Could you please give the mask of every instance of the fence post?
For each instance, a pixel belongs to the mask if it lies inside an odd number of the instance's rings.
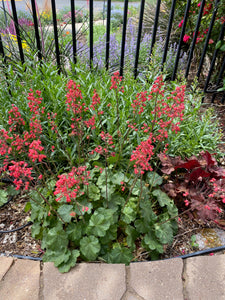
[[[109,67],[109,58],[110,42],[110,23],[111,19],[110,21],[111,15],[111,0],[107,0],[107,14],[106,31],[106,48],[105,65],[107,71]]]
[[[120,68],[120,76],[123,76],[124,61],[125,51],[126,34],[127,20],[128,3],[128,0],[124,0],[124,6],[123,23],[122,39],[121,46],[121,51]]]
[[[168,28],[167,32],[166,41],[164,47],[164,51],[161,63],[162,65],[161,71],[162,69],[163,71],[163,64],[165,63],[167,55],[168,48],[170,37],[172,26],[172,25],[174,14],[176,2],[176,0],[173,0],[170,13],[169,20]]]
[[[60,55],[58,39],[57,21],[56,14],[56,9],[55,0],[51,0],[52,10],[53,22],[54,36],[55,40],[56,56],[58,71],[59,74],[61,71]]]
[[[76,22],[75,9],[74,0],[71,0],[71,13],[72,29],[72,36],[73,52],[73,61],[75,65],[77,62],[77,55],[76,38]]]
[[[89,0],[89,35],[90,51],[90,68],[94,67],[93,66],[93,0]]]
[[[192,0],[188,0],[185,9],[185,13],[183,21],[182,28],[179,41],[176,57],[174,66],[173,73],[171,79],[172,81],[175,80],[177,70],[180,57],[181,47],[182,47],[183,39],[186,27],[186,25],[188,17],[191,1]]]
[[[194,50],[196,42],[199,29],[201,21],[203,11],[205,4],[205,0],[202,0],[201,3],[200,9],[195,30],[194,36],[192,41],[191,48],[189,53],[187,65],[185,74],[185,78],[187,78],[189,73],[190,66],[193,55]]]
[[[149,56],[149,61],[151,60],[151,56],[155,42],[157,29],[158,24],[158,20],[160,11],[161,0],[158,0],[157,3],[155,14],[154,24],[152,36],[150,51]]]
[[[202,54],[201,55],[200,61],[199,63],[199,67],[197,73],[197,75],[196,75],[199,80],[200,75],[204,60],[205,56],[208,46],[208,44],[213,27],[215,20],[217,12],[219,2],[221,1],[219,0],[217,0],[215,5],[209,28],[205,42]]]
[[[40,40],[38,25],[37,17],[37,13],[36,9],[35,0],[31,0],[32,10],[34,24],[35,32],[35,36],[37,44],[38,54],[38,58],[40,62],[42,59],[42,52]]]
[[[209,71],[205,84],[204,89],[204,93],[208,92],[207,89],[210,79],[212,74],[216,59],[217,55],[219,51],[219,49],[215,49],[211,63]],[[221,25],[221,30],[219,36],[218,41],[221,40],[223,40],[225,29],[225,23],[223,23],[222,27]]]
[[[135,58],[134,69],[134,76],[135,80],[137,76],[137,71],[139,56],[140,46],[141,40],[142,28],[143,22],[144,8],[145,4],[145,0],[141,0],[141,5],[139,19],[139,24],[138,31],[137,42]]]
[[[21,38],[20,34],[18,21],[16,8],[15,1],[16,0],[11,0],[11,4],[13,16],[13,21],[15,25],[16,34],[17,38],[17,40],[20,56],[21,62],[24,63],[24,55],[22,45]]]

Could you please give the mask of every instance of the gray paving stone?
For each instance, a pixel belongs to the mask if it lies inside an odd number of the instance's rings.
[[[39,289],[40,267],[40,263],[35,261],[25,260],[16,260],[1,282],[0,283],[0,300],[39,300]]]
[[[121,264],[94,264],[82,263],[77,265],[67,273],[62,274],[55,268],[53,263],[45,263],[43,269],[43,292],[44,300],[62,300],[66,299],[75,300],[120,300],[125,292],[126,291],[125,270],[125,265]]]
[[[126,292],[125,296],[121,299],[124,300],[141,300],[144,299],[140,297],[136,295],[135,295],[132,293],[128,291],[129,292]]]
[[[185,263],[185,271],[184,275],[185,279],[185,300],[221,300],[225,299],[225,255],[218,255],[216,256],[209,256],[188,258]]]
[[[168,260],[136,263],[130,264],[130,270],[129,287],[133,288],[137,294],[146,300],[163,300],[167,299],[172,300],[179,300],[183,299],[183,293],[182,274],[183,264],[182,259],[177,259]]]
[[[13,258],[11,257],[0,257],[0,282],[4,276],[10,268],[13,262]]]

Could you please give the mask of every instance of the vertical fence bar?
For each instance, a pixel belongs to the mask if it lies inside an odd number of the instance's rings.
[[[191,62],[193,55],[194,50],[197,38],[200,25],[203,11],[205,4],[205,0],[202,0],[201,3],[200,9],[199,13],[195,30],[194,36],[192,41],[191,48],[189,53],[187,65],[185,74],[185,78],[189,77],[188,76],[191,63]]]
[[[62,72],[61,71],[60,56],[59,46],[58,37],[57,22],[56,13],[56,9],[55,0],[51,0],[52,11],[53,23],[54,35],[55,41],[56,57],[57,65],[58,69],[58,73]]]
[[[139,21],[138,34],[137,39],[136,52],[135,56],[134,71],[134,76],[136,80],[137,74],[138,63],[139,57],[140,46],[141,40],[142,28],[143,22],[144,8],[145,4],[145,0],[141,0],[141,6],[140,10]]]
[[[72,29],[72,36],[73,52],[73,63],[76,64],[77,62],[77,55],[76,38],[76,24],[75,7],[74,0],[69,1],[71,2],[71,13]]]
[[[186,5],[184,17],[182,26],[182,30],[180,36],[177,52],[174,66],[173,73],[171,79],[172,81],[175,80],[179,62],[181,49],[183,41],[183,38],[185,33],[186,25],[189,13],[190,6],[191,4],[191,0],[188,0]]]
[[[6,12],[4,1],[5,0],[2,0],[2,3],[4,15],[6,27],[8,27],[8,24]]]
[[[121,47],[121,51],[120,68],[120,76],[123,76],[124,61],[125,51],[126,35],[127,20],[128,4],[128,0],[124,0],[124,6],[123,23],[122,38]]]
[[[40,62],[42,59],[42,52],[40,40],[38,25],[37,14],[36,9],[35,0],[31,0],[32,11],[34,24],[35,34],[36,41],[37,45],[38,53],[38,58]]]
[[[107,15],[106,32],[106,48],[105,65],[106,69],[108,70],[109,66],[109,59],[110,43],[110,23],[111,19],[110,21],[111,15],[111,0],[107,0]]]
[[[3,70],[6,80],[8,88],[9,93],[12,97],[12,93],[9,86],[8,75],[5,67],[6,61],[6,57],[4,51],[2,40],[1,36],[1,32],[0,35],[0,55],[2,55],[3,59]]]
[[[160,10],[161,0],[158,0],[157,3],[155,14],[154,24],[152,36],[151,47],[150,46],[149,61],[151,58],[151,56],[155,42],[156,36],[157,31],[158,21]]]
[[[90,68],[94,67],[93,66],[93,0],[89,0],[89,35],[90,51]]]
[[[24,63],[24,55],[23,51],[21,38],[20,34],[18,21],[16,8],[15,1],[16,0],[11,0],[11,4],[13,16],[13,19],[15,26],[16,33],[18,46],[20,55],[21,62]]]
[[[0,34],[0,55],[2,55],[3,61],[3,63],[6,63],[6,57],[4,51],[2,40],[1,33]]]
[[[208,75],[204,86],[204,90],[203,90],[205,94],[207,92],[207,88],[213,71],[214,67],[218,52],[219,52],[219,49],[215,49],[211,63]],[[221,25],[221,30],[219,36],[218,41],[221,40],[223,40],[225,29],[225,23],[223,23],[222,27]]]
[[[161,63],[162,65],[162,69],[160,70],[163,70],[163,64],[165,63],[167,55],[168,48],[170,37],[172,26],[172,25],[174,14],[176,2],[176,0],[173,0],[170,13],[168,27],[167,33],[166,40],[164,47],[164,51]]]
[[[201,56],[197,73],[197,78],[199,78],[201,73],[202,68],[204,60],[208,46],[209,41],[210,37],[212,31],[216,16],[219,2],[221,1],[219,0],[217,0],[215,5],[214,8],[213,14],[211,19],[209,28],[205,42],[203,50]]]

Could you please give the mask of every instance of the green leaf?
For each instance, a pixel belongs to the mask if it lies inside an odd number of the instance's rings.
[[[107,159],[107,163],[109,164],[113,164],[117,162],[119,158],[119,156],[117,153],[115,156],[111,156]]]
[[[4,190],[0,190],[0,206],[4,205],[8,200],[8,193]]]
[[[99,253],[101,248],[100,245],[99,240],[94,236],[88,236],[90,237],[85,237],[80,240],[80,249],[81,253],[87,260],[92,261],[96,259]]]
[[[125,174],[121,172],[117,172],[117,173],[113,175],[110,179],[110,180],[113,184],[120,185],[121,187],[121,182],[127,182],[128,180],[128,178],[124,175]]]
[[[27,202],[25,206],[24,211],[27,212],[31,210],[31,203],[29,202]]]
[[[96,236],[103,237],[106,233],[106,232],[109,228],[114,222],[113,218],[114,210],[110,209],[100,208],[98,209],[97,209],[91,217],[87,229],[87,234],[91,234]]]
[[[92,201],[96,201],[100,199],[100,190],[96,185],[92,184],[88,186],[88,188],[89,196]]]
[[[166,205],[170,205],[171,203],[171,199],[167,196],[168,195],[159,189],[157,189],[152,192],[153,196],[155,196],[157,199],[161,207],[164,207]]]
[[[148,182],[151,187],[155,187],[161,185],[163,181],[163,178],[155,172],[148,172],[147,175]]]
[[[84,225],[82,221],[74,223],[70,223],[66,229],[66,233],[68,234],[68,239],[75,242],[80,240],[81,236],[82,238],[82,233]]]
[[[41,227],[39,223],[33,223],[32,226],[31,230],[32,234],[32,237],[37,238],[37,237],[40,233],[41,229]]]
[[[132,194],[135,195],[139,195],[140,194],[141,184],[141,180],[137,180],[137,181],[132,191]]]
[[[58,266],[58,270],[62,273],[68,272],[70,269],[76,265],[77,259],[80,255],[80,252],[77,250],[72,250],[68,260],[67,261],[62,263],[62,264]]]
[[[130,225],[128,225],[125,230],[126,235],[127,233],[126,241],[127,239],[127,244],[132,250],[133,251],[134,251],[136,247],[135,242],[136,238],[137,240],[138,234],[134,227]]]
[[[131,197],[126,205],[122,211],[121,219],[127,224],[129,224],[136,219],[137,213],[137,198],[133,198]]]
[[[116,240],[117,236],[117,224],[112,224],[114,225],[111,225],[107,232],[107,234],[99,239],[101,244],[106,244],[110,243],[115,240]]]
[[[144,221],[150,223],[148,224],[155,222],[153,221],[157,220],[157,218],[156,214],[153,212],[152,208],[152,204],[150,199],[144,199],[140,201],[140,209],[141,217],[143,217]]]
[[[42,243],[44,243],[44,244],[43,248],[52,249],[50,250],[57,251],[62,251],[67,248],[69,242],[68,237],[66,233],[63,229],[62,223],[60,222],[58,222],[55,226],[55,227],[49,230],[46,230],[44,234],[43,233],[43,238]]]
[[[225,44],[223,44],[220,49],[220,50],[224,52],[225,50]]]
[[[8,195],[13,196],[15,196],[19,194],[21,192],[17,190],[16,191],[15,187],[10,185],[10,186],[7,187],[7,191]]]
[[[146,248],[148,249],[146,250],[156,250],[160,253],[163,253],[163,247],[161,243],[159,243],[155,235],[151,230],[150,232],[145,235],[143,239],[143,247]]]
[[[221,39],[220,42],[219,40],[216,44],[216,48],[215,46],[216,49],[220,48],[220,47],[222,43]]]
[[[145,222],[144,221],[143,219],[139,219],[137,220],[136,220],[134,224],[136,229],[139,233],[147,233],[150,229],[149,223]]]
[[[128,248],[124,247],[120,245],[110,251],[105,257],[108,263],[124,263],[125,265],[129,265],[133,257],[132,250]]]
[[[70,256],[70,251],[66,248],[62,250],[58,250],[56,249],[55,251],[51,250],[52,249],[46,251],[43,257],[43,261],[45,262],[47,261],[54,262],[55,267],[57,267],[61,265],[66,263],[69,260]]]
[[[65,205],[60,206],[58,210],[57,211],[63,220],[63,221],[68,223],[69,222],[70,222],[72,217],[71,216],[70,214],[73,208],[73,207],[74,206],[70,205],[65,204]]]
[[[156,236],[162,244],[166,244],[172,242],[173,238],[173,230],[171,226],[170,222],[166,222],[166,223],[160,225],[156,224],[154,225],[155,229],[155,234]]]
[[[125,199],[119,194],[114,193],[111,197],[109,204],[109,208],[117,208],[119,206],[123,206],[125,203]]]

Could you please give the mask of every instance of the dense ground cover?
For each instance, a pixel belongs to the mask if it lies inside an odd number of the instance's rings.
[[[99,36],[96,40],[93,70],[87,69],[89,53],[86,44],[78,43],[79,63],[75,66],[71,61],[71,34],[62,29],[60,35],[63,70],[61,75],[50,61],[54,60],[54,45],[52,41],[53,36],[48,26],[50,22],[49,15],[45,14],[42,18],[41,36],[44,53],[43,63],[39,64],[33,59],[36,54],[33,29],[28,20],[22,20],[20,24],[23,36],[23,46],[26,56],[26,63],[22,65],[16,61],[18,53],[12,27],[4,28],[4,38],[8,40],[8,55],[7,77],[1,72],[0,101],[0,146],[1,178],[10,181],[13,185],[7,188],[2,185],[0,206],[5,204],[10,196],[17,195],[26,201],[25,211],[31,213],[30,218],[32,222],[32,236],[41,242],[44,261],[53,261],[61,272],[66,272],[80,260],[90,261],[97,260],[113,263],[129,263],[137,260],[137,254],[140,248],[145,254],[146,259],[157,259],[172,242],[178,227],[179,218],[185,214],[206,223],[210,221],[220,223],[220,218],[224,218],[225,186],[225,172],[216,162],[223,154],[216,150],[221,138],[220,126],[214,117],[212,108],[201,112],[201,95],[195,81],[192,86],[188,86],[182,76],[182,62],[180,66],[180,75],[178,81],[168,82],[167,78],[171,73],[177,44],[171,45],[163,73],[160,66],[163,46],[161,33],[158,35],[151,60],[147,67],[144,65],[148,58],[151,35],[147,31],[143,37],[141,45],[140,64],[144,64],[138,79],[134,80],[131,67],[135,52],[134,42],[137,34],[134,18],[128,20],[126,47],[126,66],[123,79],[117,71],[120,57],[119,44],[122,35],[112,31],[110,47],[111,51],[110,72],[104,71],[104,39],[101,35],[105,28],[95,29]],[[65,11],[59,16],[62,27],[69,22],[70,12]],[[116,17],[115,28],[121,25],[121,12],[113,12]],[[88,41],[88,32],[80,31],[83,41]],[[84,21],[84,15],[77,11],[77,17]],[[182,56],[185,65],[185,52]]]
[[[214,151],[219,141],[220,135],[219,128],[212,118],[210,110],[199,116],[200,98],[198,92],[187,92],[185,82],[166,82],[161,74],[146,73],[146,77],[136,81],[127,73],[122,80],[116,72],[112,77],[102,70],[98,73],[75,68],[76,72],[67,78],[63,75],[59,75],[54,67],[44,64],[38,67],[22,66],[9,74],[8,83],[1,86],[1,167],[2,177],[12,179],[16,190],[28,195],[29,201],[26,206],[26,210],[31,210],[32,236],[42,241],[41,246],[45,253],[43,259],[54,263],[63,272],[67,271],[79,260],[101,260],[113,263],[121,262],[126,264],[135,259],[134,253],[141,247],[148,252],[148,259],[153,259],[163,252],[163,246],[171,243],[176,232],[178,216],[185,208],[190,212],[195,211],[195,203],[185,197],[176,207],[172,198],[162,189],[169,177],[164,177],[162,155],[189,157],[203,151]],[[223,214],[223,185],[215,193],[216,202],[211,201],[212,188],[207,191],[204,199],[198,199],[198,206],[207,212],[211,209],[214,213],[204,219],[218,219]],[[2,190],[1,204],[7,201],[8,194],[7,190]],[[223,177],[222,170],[217,176],[211,171],[212,175],[205,177],[209,179]],[[190,169],[205,167],[197,164]],[[10,87],[12,95],[7,92]],[[207,172],[203,169],[201,176]]]

